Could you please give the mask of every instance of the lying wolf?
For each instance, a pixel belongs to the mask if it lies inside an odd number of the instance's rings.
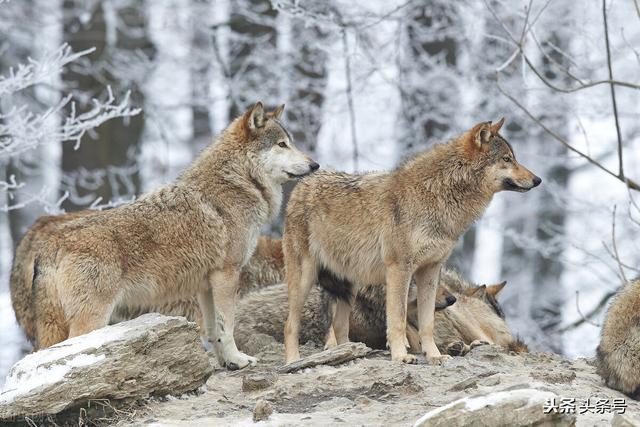
[[[526,346],[513,336],[504,320],[502,311],[495,298],[504,287],[505,283],[488,286],[475,286],[468,283],[453,271],[445,270],[437,290],[434,335],[436,346],[443,353],[451,355],[464,355],[474,346],[482,344],[496,344],[519,353],[528,351]],[[287,290],[283,284],[267,287],[248,294],[239,301],[238,324],[236,331],[236,339],[240,348],[244,348],[254,333],[261,333],[272,336],[280,342],[284,341],[283,327],[286,315]],[[384,287],[374,285],[363,288],[356,297],[350,318],[350,340],[362,342],[373,348],[382,349],[386,348],[385,300]],[[334,286],[328,282],[336,279],[322,270],[319,276],[319,286],[312,287],[301,317],[301,340],[320,346],[330,347],[336,344],[331,329],[332,305],[337,297],[325,290]],[[413,284],[408,295],[409,307],[406,333],[410,344],[411,351],[417,353],[421,350],[415,325],[417,321],[417,292]]]
[[[601,332],[601,341],[597,349],[597,373],[604,379],[607,386],[620,391],[637,400],[640,398],[640,277],[624,286],[608,309]]]
[[[107,325],[114,308],[124,301],[131,305],[157,305],[197,295],[203,317],[206,333],[221,364],[234,369],[256,364],[256,359],[238,351],[233,336],[235,321],[235,303],[241,267],[249,260],[255,248],[261,227],[273,219],[280,209],[283,184],[288,180],[306,175],[318,169],[319,165],[295,147],[290,134],[279,120],[284,106],[266,114],[260,102],[232,122],[216,141],[204,150],[176,181],[145,195],[131,203],[64,223],[39,248],[34,265],[33,289],[37,342],[44,347]]]
[[[481,123],[449,142],[435,146],[388,173],[352,174],[329,172],[315,174],[299,183],[293,191],[286,210],[283,246],[288,291],[289,313],[285,328],[285,345],[286,361],[291,362],[299,358],[298,339],[302,309],[313,284],[317,282],[319,270],[328,269],[353,287],[342,292],[351,296],[350,302],[338,299],[332,327],[338,344],[348,341],[351,302],[363,286],[380,283],[386,286],[387,337],[392,360],[413,363],[416,357],[407,353],[406,343],[407,295],[412,276],[417,286],[417,317],[419,341],[428,361],[437,363],[444,358],[435,344],[433,335],[435,298],[439,272],[462,234],[484,211],[495,193],[503,190],[525,192],[541,184],[541,179],[518,163],[511,146],[499,133],[503,120],[494,125],[489,122]]]

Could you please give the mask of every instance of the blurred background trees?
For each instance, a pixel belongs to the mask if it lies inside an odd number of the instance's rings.
[[[317,158],[323,168],[356,171],[391,169],[406,157],[456,135],[481,121],[508,118],[503,133],[513,143],[518,159],[544,179],[544,185],[529,194],[498,194],[484,217],[463,236],[449,264],[481,284],[507,279],[509,284],[501,297],[509,323],[534,349],[550,349],[570,355],[591,354],[597,342],[599,318],[607,298],[627,278],[637,276],[640,263],[638,189],[640,162],[639,112],[640,10],[634,1],[587,2],[579,9],[569,0],[468,0],[460,2],[412,0],[358,2],[294,0],[91,0],[0,0],[0,115],[0,315],[9,322],[12,318],[6,292],[13,248],[37,215],[117,205],[173,179],[233,118],[258,99],[272,107],[285,102],[286,121],[299,146]],[[281,233],[281,218],[264,232]]]

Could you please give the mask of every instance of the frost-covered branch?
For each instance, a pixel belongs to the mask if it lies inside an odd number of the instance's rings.
[[[77,115],[75,111],[75,104],[72,100],[72,96],[68,95],[62,99],[54,106],[42,113],[37,114],[30,111],[27,106],[15,107],[6,114],[0,114],[0,159],[17,155],[34,148],[44,143],[53,143],[70,141],[75,143],[75,148],[79,146],[82,137],[89,131],[114,118],[132,116],[140,113],[139,109],[129,107],[129,96],[128,92],[120,102],[116,102],[110,88],[108,88],[108,97],[104,102],[94,99],[92,108],[87,112]],[[70,105],[71,112],[58,127],[52,129],[47,125],[48,119],[62,114],[65,108]]]
[[[30,87],[41,83],[53,77],[62,70],[64,66],[78,59],[95,51],[95,48],[91,48],[78,52],[74,53],[68,44],[63,44],[59,49],[40,60],[36,60],[28,58],[28,64],[19,64],[17,68],[11,67],[7,76],[0,76],[0,97],[7,96]]]

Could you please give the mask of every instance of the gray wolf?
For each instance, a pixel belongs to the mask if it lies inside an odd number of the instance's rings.
[[[287,306],[287,285],[283,283],[256,290],[245,295],[238,303],[238,325],[236,329],[236,340],[242,349],[254,334],[261,333],[274,337],[278,342],[284,342],[284,325],[288,311]],[[324,280],[333,280],[333,276],[320,273],[319,278],[319,285],[312,288],[307,301],[303,308],[302,317],[301,339],[305,342],[311,342],[318,346],[332,347],[333,335],[331,327],[332,316],[336,297],[324,289],[320,283]],[[351,332],[360,331],[360,333],[352,336],[353,340],[363,342],[370,346],[377,348],[385,348],[375,344],[380,332],[375,329],[377,325],[371,315],[376,317],[377,313],[369,313],[370,308],[365,294],[370,287],[364,287],[355,299],[351,322],[354,326]],[[436,302],[436,310],[442,310],[455,302],[453,295],[444,288],[440,288]],[[382,318],[384,323],[384,302],[382,302]],[[384,340],[384,324],[381,331]]]
[[[527,352],[527,347],[512,334],[505,321],[500,306],[495,299],[505,284],[475,286],[462,279],[456,272],[444,269],[438,289],[436,303],[434,337],[436,345],[442,353],[458,356],[464,355],[473,347],[483,344],[495,344],[517,352]],[[240,348],[244,347],[255,332],[273,336],[279,343],[284,341],[283,327],[287,313],[287,288],[283,283],[250,292],[239,301],[238,324],[236,331],[236,340]],[[371,285],[363,288],[356,297],[351,313],[349,334],[350,340],[362,342],[375,349],[384,349],[386,345],[385,286]],[[301,315],[301,340],[320,346],[330,347],[336,344],[331,328],[332,314],[331,306],[339,296],[331,294],[328,290],[334,285],[320,282],[336,280],[334,276],[321,271],[319,275],[319,286],[312,287]],[[420,343],[414,340],[417,335],[416,291],[413,283],[409,291],[407,333],[412,352],[420,352]]]
[[[301,177],[318,169],[318,164],[295,148],[289,133],[279,119],[285,106],[266,114],[261,102],[257,104],[242,116],[234,120],[176,181],[145,195],[132,203],[60,224],[39,249],[34,262],[33,291],[37,343],[45,347],[106,325],[117,304],[153,306],[196,295],[199,303],[207,335],[221,364],[234,369],[256,364],[256,359],[240,352],[233,338],[236,296],[241,267],[250,259],[256,245],[260,228],[278,213],[282,199],[282,185],[288,180]]]
[[[440,269],[451,253],[458,238],[484,211],[495,193],[503,190],[525,192],[540,184],[542,180],[517,162],[512,146],[498,133],[505,119],[495,124],[483,122],[446,144],[438,144],[390,172],[385,173],[351,174],[332,172],[319,173],[301,181],[293,191],[286,210],[283,247],[289,296],[289,315],[285,327],[285,344],[286,362],[299,359],[298,340],[301,310],[320,269],[325,268],[352,285],[352,289],[344,290],[353,299],[361,287],[377,283],[386,284],[387,337],[392,360],[413,363],[417,357],[407,353],[406,320],[409,284],[413,276],[417,286],[418,328],[421,348],[430,363],[439,363],[443,358],[433,339],[435,297]],[[342,299],[337,302],[333,328],[338,344],[348,341],[351,305]]]
[[[608,309],[601,332],[601,340],[596,352],[597,372],[604,380],[607,386],[613,389],[618,390],[637,400],[640,399],[640,278],[626,284],[616,296]]]
[[[39,247],[60,224],[72,221],[77,218],[94,214],[96,211],[86,210],[60,215],[39,217],[22,238],[14,255],[10,281],[10,290],[13,307],[18,323],[35,350],[41,347],[36,339],[34,306],[32,286],[35,256]],[[241,268],[238,290],[240,296],[258,287],[281,283],[284,279],[284,263],[280,239],[262,235],[258,239],[255,251],[247,263]],[[135,302],[122,301],[115,308],[108,323],[112,324],[131,319],[148,312],[158,312],[163,314],[184,316],[197,323],[204,332],[204,325],[197,299],[194,295],[190,298],[173,301],[157,306],[130,305]],[[62,317],[56,321],[62,325],[67,321]]]

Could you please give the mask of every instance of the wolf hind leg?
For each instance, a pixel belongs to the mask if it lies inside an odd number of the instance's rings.
[[[352,304],[342,299],[338,298],[336,302],[336,308],[333,320],[333,328],[337,345],[349,342],[349,321],[352,308]]]
[[[55,297],[51,296],[44,292],[37,292],[34,302],[35,322],[35,335],[34,350],[46,348],[65,340],[69,335],[69,326],[61,306]]]
[[[285,357],[286,363],[290,363],[300,358],[299,349],[299,337],[302,309],[307,298],[312,285],[317,281],[318,272],[316,264],[312,258],[308,255],[294,260],[288,259],[286,265],[286,278],[288,290],[288,297],[289,311],[284,333],[285,349]]]
[[[112,310],[109,309],[109,305],[96,304],[96,305],[73,315],[69,320],[69,338],[71,338],[88,333],[108,325]]]

